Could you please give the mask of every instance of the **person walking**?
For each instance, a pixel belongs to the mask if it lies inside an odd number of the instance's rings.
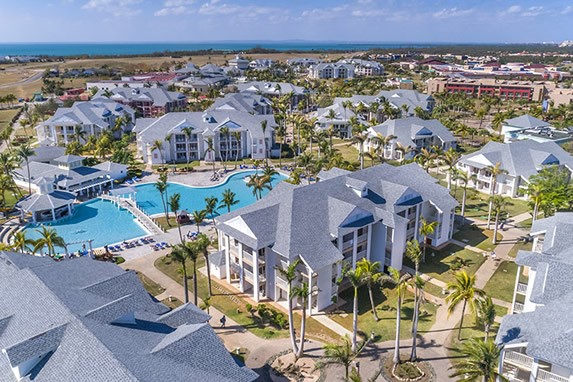
[[[221,326],[221,328],[225,328],[226,321],[226,317],[227,316],[223,315],[220,320]]]

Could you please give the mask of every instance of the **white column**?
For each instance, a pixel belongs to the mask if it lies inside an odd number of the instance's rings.
[[[239,242],[238,246],[239,256],[240,275],[239,290],[244,293],[244,272],[243,253],[243,247],[242,243]]]
[[[231,282],[231,275],[230,266],[231,262],[230,255],[230,239],[228,235],[223,235],[223,240],[225,243],[224,247],[225,255],[226,263],[225,261],[226,273],[226,278],[228,283],[230,284]]]
[[[356,229],[353,233],[353,249],[352,262],[352,266],[354,269],[356,265],[357,255],[357,246],[358,234]]]
[[[531,382],[536,382],[538,372],[539,368],[539,362],[537,358],[534,358],[531,368],[531,372],[529,380]]]
[[[259,287],[258,260],[258,255],[257,250],[253,249],[252,251],[253,261],[253,297],[256,302],[259,302]]]
[[[418,240],[420,239],[419,230],[419,225],[421,213],[421,204],[417,204],[419,205],[416,205],[416,217],[415,228],[414,239],[415,237],[417,241]]]
[[[369,260],[371,259],[371,255],[372,237],[372,230],[373,224],[368,224],[368,228],[367,251],[367,259]],[[382,265],[383,267],[383,264]]]
[[[309,295],[307,303],[308,303],[307,309],[309,313],[309,315],[312,315],[312,306],[313,292],[312,273],[313,273],[311,269],[307,267],[308,271],[309,284],[308,289],[309,287]]]
[[[52,220],[55,221],[56,219],[55,214],[55,210],[53,209],[51,209],[52,216]]]
[[[512,301],[512,305],[511,305],[509,314],[513,314],[516,300],[516,295],[520,277],[522,266],[518,264],[516,279],[514,288],[514,292]]]

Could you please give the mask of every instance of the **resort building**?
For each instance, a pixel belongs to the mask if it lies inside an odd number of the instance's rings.
[[[198,160],[212,161],[217,160],[233,160],[245,158],[260,159],[267,158],[274,143],[274,129],[276,125],[273,115],[253,115],[245,112],[216,110],[218,111],[170,113],[158,118],[147,118],[139,119],[134,130],[137,135],[137,141],[138,153],[145,163],[153,164],[172,163],[183,163]],[[210,151],[207,142],[211,138],[213,143],[213,147]],[[156,147],[156,141],[162,142],[161,151]],[[266,120],[266,129],[263,133],[262,122]],[[228,134],[224,134],[224,128],[228,128]]]
[[[573,380],[573,353],[571,349],[571,328],[573,328],[573,213],[556,213],[555,216],[534,221],[530,232],[534,240],[532,251],[519,251],[516,260],[518,267],[514,293],[512,314],[504,317],[497,335],[496,342],[504,346],[500,359],[499,371],[511,381],[537,381],[568,382]]]
[[[45,121],[41,123],[35,128],[38,141],[55,145],[67,145],[69,142],[78,140],[84,144],[89,136],[99,137],[104,131],[111,131],[116,132],[119,127],[120,131],[130,131],[135,120],[135,113],[133,109],[120,103],[107,99],[98,99],[87,102],[75,102],[72,107],[66,108],[58,108],[54,115]],[[118,119],[121,123],[118,126]]]
[[[269,59],[256,59],[249,62],[249,69],[258,70],[262,70],[267,69],[272,67],[275,63],[273,60]]]
[[[430,149],[433,145],[445,151],[456,147],[456,138],[442,123],[435,119],[431,120],[424,120],[417,117],[410,117],[398,119],[390,119],[381,124],[374,126],[368,128],[368,139],[365,143],[364,148],[365,151],[378,148],[379,143],[376,138],[395,136],[383,149],[381,153],[385,159],[398,160],[411,159],[423,148]]]
[[[16,207],[21,211],[22,217],[29,215],[33,223],[44,222],[52,222],[72,215],[73,211],[73,205],[76,198],[76,194],[66,191],[54,189],[54,184],[52,180],[44,177],[41,177],[34,182],[37,189],[36,193],[26,197],[17,203]]]
[[[226,349],[209,324],[210,316],[191,304],[185,304],[173,310],[154,299],[146,292],[134,271],[126,271],[111,263],[97,261],[87,257],[56,262],[50,258],[0,251],[0,329],[0,380],[8,382],[25,381],[127,381],[154,382],[158,381],[251,382],[258,378],[257,374],[244,366],[240,366]]]
[[[518,196],[522,187],[527,187],[528,179],[547,166],[559,166],[573,172],[573,157],[557,144],[553,142],[537,142],[533,140],[523,140],[508,143],[489,142],[481,149],[471,154],[465,155],[459,161],[457,167],[472,177],[469,186],[479,191],[490,194],[498,194],[513,197]],[[498,163],[500,164],[500,168],[507,173],[496,176],[496,190],[491,190],[493,180],[490,169]]]
[[[384,74],[384,67],[379,62],[374,61],[359,59],[351,58],[353,59],[344,59],[339,61],[339,63],[346,64],[350,64],[354,65],[354,74],[357,76],[378,76]]]
[[[309,77],[317,79],[335,79],[340,78],[344,79],[353,78],[355,73],[355,67],[353,64],[337,63],[320,63],[309,67]]]
[[[290,66],[295,67],[305,67],[307,68],[311,66],[314,66],[321,63],[323,61],[322,60],[314,58],[303,57],[301,58],[295,58],[287,59],[286,63]]]
[[[235,84],[240,93],[248,93],[262,95],[270,99],[271,99],[289,94],[292,94],[291,103],[291,108],[296,108],[300,102],[306,103],[309,91],[303,87],[294,85],[290,83],[280,82],[251,81],[253,82],[241,83]]]
[[[236,111],[261,115],[268,115],[273,113],[270,100],[264,96],[255,93],[247,92],[241,93],[227,93],[224,97],[215,99],[214,103],[206,111]]]
[[[562,143],[567,141],[573,139],[573,135],[571,131],[567,130],[557,130],[549,123],[526,114],[515,118],[509,119],[504,121],[501,127],[501,132],[504,136],[504,142],[528,139],[540,142],[546,142],[550,141],[558,143]]]
[[[115,180],[108,171],[93,167],[84,166],[83,161],[85,158],[73,155],[65,155],[52,160],[47,163],[30,161],[28,166],[24,163],[14,171],[13,176],[16,184],[24,188],[28,188],[28,180],[31,179],[31,188],[36,191],[40,191],[42,183],[46,180],[50,181],[53,185],[54,190],[61,190],[71,192],[77,195],[83,195],[87,196],[100,194],[105,190],[113,187],[113,181]],[[124,179],[124,175],[116,179]]]
[[[352,127],[350,122],[353,117],[358,119],[359,122],[365,126],[367,125],[367,119],[360,115],[359,115],[349,108],[345,108],[341,103],[336,103],[328,107],[316,109],[318,110],[311,115],[316,119],[316,124],[315,126],[317,130],[330,131],[331,129],[335,136],[346,139],[350,138],[352,135]]]
[[[260,301],[264,299],[283,301],[287,299],[287,284],[276,268],[285,268],[294,261],[300,260],[301,278],[295,282],[307,281],[311,295],[308,306],[312,313],[323,311],[335,302],[340,290],[349,286],[345,283],[339,284],[345,264],[354,267],[358,260],[365,258],[402,270],[406,241],[415,238],[420,239],[419,228],[421,218],[438,223],[435,233],[426,238],[429,245],[440,247],[449,241],[453,232],[455,201],[445,188],[416,164],[397,167],[384,164],[356,172],[334,169],[319,173],[320,182],[304,186],[297,186],[284,182],[279,183],[266,197],[251,205],[216,218],[220,253],[209,259],[230,285]]]
[[[435,78],[427,80],[427,87],[430,94],[446,92],[449,93],[461,93],[470,96],[480,97],[484,95],[498,97],[502,100],[523,100],[541,102],[549,89],[555,88],[553,83],[541,81],[537,82],[527,81],[518,81],[505,79],[489,78],[481,78],[473,79],[467,78],[449,77],[447,78]]]
[[[229,60],[228,63],[229,67],[238,69],[239,70],[245,70],[249,69],[250,65],[250,61],[245,59],[238,55],[233,59]]]
[[[413,90],[401,89],[395,89],[397,90],[382,91],[377,95],[380,100],[380,103],[388,102],[393,107],[400,110],[402,117],[411,116],[415,116],[415,109],[418,107],[424,111],[431,112],[435,105],[435,99],[430,95]]]
[[[94,101],[101,98],[108,99],[129,106],[138,111],[138,117],[142,117],[146,118],[159,116],[171,112],[185,110],[187,106],[187,100],[185,95],[181,93],[168,91],[162,88],[125,88],[115,88],[110,90],[100,91],[94,96]]]

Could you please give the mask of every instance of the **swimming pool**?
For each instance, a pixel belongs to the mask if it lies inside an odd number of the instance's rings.
[[[205,207],[205,198],[215,196],[221,201],[224,190],[230,189],[236,194],[235,199],[239,201],[236,205],[232,206],[230,210],[234,210],[249,205],[255,202],[257,198],[252,194],[252,189],[247,186],[245,178],[254,174],[254,170],[237,173],[229,176],[224,183],[209,187],[194,187],[172,182],[168,183],[168,196],[178,193],[181,195],[180,204],[180,208],[191,213],[196,210],[203,210]],[[149,183],[136,186],[137,192],[135,196],[139,206],[149,214],[155,214],[164,213],[164,210],[160,194],[153,183]],[[285,175],[280,174],[274,176],[271,181],[273,187],[281,181],[286,179]],[[220,213],[227,212],[226,208],[221,208]],[[266,188],[263,192],[263,196],[269,192]]]
[[[72,217],[63,221],[55,223],[50,223],[49,226],[53,227],[66,243],[70,243],[85,240],[93,239],[92,248],[102,247],[106,245],[145,236],[150,234],[134,220],[134,216],[129,212],[122,209],[118,209],[116,205],[108,201],[99,199],[95,199],[75,206]],[[26,236],[31,239],[37,239],[41,237],[40,233],[36,231],[40,224],[30,224],[25,228]],[[83,244],[68,245],[68,252],[81,250]],[[57,248],[57,252],[63,253],[65,250]],[[87,243],[85,247],[89,247]]]

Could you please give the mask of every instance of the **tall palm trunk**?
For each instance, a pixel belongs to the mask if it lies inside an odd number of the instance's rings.
[[[189,295],[188,286],[188,282],[187,271],[185,261],[183,261],[182,264],[183,275],[184,291],[184,297],[185,303],[188,303],[189,302],[189,298],[188,293]]]
[[[462,224],[464,220],[465,222],[465,210],[466,206],[467,188],[467,184],[463,189],[462,204],[461,208]]]
[[[304,343],[306,327],[306,307],[307,303],[306,299],[303,299],[302,308],[301,327],[299,343],[298,347],[298,351],[296,354],[296,359],[302,357],[304,350]]]
[[[198,306],[197,284],[197,266],[196,259],[194,259],[193,262],[193,278],[194,298],[194,302],[195,306]]]
[[[26,164],[28,176],[28,187],[29,195],[31,195],[31,179],[29,167],[29,161],[27,157],[26,159]]]
[[[353,324],[352,351],[355,352],[357,351],[357,342],[358,320],[358,288],[354,287],[353,311]]]
[[[376,308],[374,302],[372,289],[370,284],[368,287],[369,297],[372,309],[373,314],[375,321],[379,321],[379,318],[377,314]]]
[[[416,284],[415,291],[415,295],[414,308],[413,319],[412,342],[412,347],[411,351],[410,360],[412,362],[416,361],[417,357],[417,335],[419,315],[420,301],[421,300],[420,295],[419,289]]]
[[[494,245],[497,244],[497,236],[499,220],[499,212],[496,212],[495,221],[494,231],[493,238],[493,243]]]
[[[535,222],[537,219],[538,214],[539,204],[538,202],[535,202],[534,207],[532,219],[532,222]]]
[[[402,300],[401,296],[398,296],[397,304],[396,323],[396,333],[395,344],[393,360],[394,364],[396,364],[400,363],[400,337],[401,315],[401,306]]]
[[[458,331],[458,340],[461,340],[461,331],[463,326],[463,322],[466,306],[467,302],[468,301],[464,299],[464,300],[462,308],[462,313],[460,321],[460,325]]]
[[[292,298],[291,294],[292,292],[292,282],[289,282],[288,287],[288,309],[289,329],[289,333],[291,341],[291,344],[293,351],[294,354],[298,354],[298,347],[296,341],[294,323],[293,313]]]
[[[205,259],[207,275],[208,292],[208,296],[209,298],[212,297],[212,285],[211,278],[210,265],[207,252],[206,254],[205,252]]]

